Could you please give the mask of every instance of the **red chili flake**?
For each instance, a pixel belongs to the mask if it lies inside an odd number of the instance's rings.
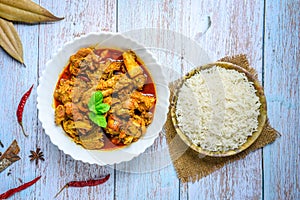
[[[23,125],[23,122],[22,121],[24,108],[28,98],[29,98],[30,95],[33,87],[35,85],[32,85],[28,91],[23,95],[20,101],[18,106],[17,111],[16,113],[18,122],[22,129],[23,134],[27,137],[28,136],[25,132]]]
[[[0,195],[0,199],[6,199],[18,192],[19,192],[31,186],[37,182],[41,177],[42,176],[40,176],[36,178],[31,181],[24,184],[16,188],[11,189]]]
[[[72,187],[81,187],[92,186],[96,186],[104,183],[110,178],[110,174],[109,174],[104,177],[105,178],[95,180],[79,181],[73,181],[69,182],[62,188],[60,190],[55,196],[54,198],[56,198],[65,188]]]

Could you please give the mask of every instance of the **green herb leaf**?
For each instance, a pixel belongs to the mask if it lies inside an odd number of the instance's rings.
[[[101,127],[106,128],[107,124],[106,119],[104,116],[105,115],[98,115],[92,112],[90,112],[89,115],[89,117],[91,120],[92,121],[96,124]]]
[[[95,107],[95,108],[97,112],[95,113],[100,114],[104,114],[109,111],[110,107],[108,104],[102,103],[101,104],[97,104]]]
[[[109,111],[110,107],[110,105],[103,103],[102,104],[103,99],[103,95],[101,91],[96,91],[98,92],[93,93],[88,103],[88,107],[91,112],[89,113],[89,117],[91,121],[92,121],[99,126],[105,128],[107,125],[106,119],[103,114],[104,114]]]
[[[94,92],[91,97],[88,103],[88,106],[90,110],[94,112],[95,111],[97,111],[94,109],[95,105],[96,105],[100,103],[102,103],[103,99],[103,95],[101,91],[96,91],[98,92]]]
[[[96,114],[97,114],[96,107],[93,103],[92,105],[88,105],[90,111]]]

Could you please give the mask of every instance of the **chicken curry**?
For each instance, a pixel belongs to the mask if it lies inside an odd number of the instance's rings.
[[[55,114],[55,123],[62,126],[64,130],[76,143],[81,145],[87,149],[108,149],[128,145],[136,141],[145,133],[147,128],[153,120],[153,116],[156,100],[155,86],[149,73],[146,68],[133,51],[122,51],[114,49],[105,49],[83,48],[69,58],[69,62],[61,74],[58,81],[54,92]]]

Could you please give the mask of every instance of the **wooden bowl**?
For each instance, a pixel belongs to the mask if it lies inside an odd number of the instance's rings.
[[[261,133],[265,124],[267,117],[267,108],[265,95],[262,87],[255,77],[243,68],[237,65],[231,63],[225,62],[215,62],[207,65],[198,67],[193,70],[185,75],[176,85],[173,97],[171,103],[171,113],[172,121],[177,133],[186,144],[191,148],[197,152],[205,156],[220,157],[231,156],[243,151],[243,150],[247,149],[250,145],[254,143]],[[222,67],[226,69],[232,69],[245,74],[249,81],[253,82],[256,90],[256,94],[259,98],[261,104],[260,109],[260,113],[258,117],[258,127],[257,131],[247,138],[247,141],[242,145],[236,149],[223,152],[219,151],[209,151],[202,148],[194,144],[190,139],[178,125],[176,113],[176,108],[179,89],[180,89],[185,81],[194,75],[196,72],[213,67],[214,66]]]

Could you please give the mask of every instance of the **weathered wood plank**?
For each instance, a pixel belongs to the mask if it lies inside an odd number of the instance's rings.
[[[130,162],[117,165],[117,169],[121,168],[124,170],[118,170],[116,173],[116,199],[179,199],[179,182],[170,160],[165,138],[162,133],[159,138],[155,141],[154,145],[147,149],[146,152],[141,155]],[[176,22],[179,18],[174,19],[174,14],[175,10],[174,3],[170,2],[144,1],[131,1],[130,4],[124,1],[118,1],[118,31],[123,32],[127,35],[131,36],[134,29],[141,29],[140,31],[144,33],[144,28],[152,28],[171,29],[175,31],[179,31]],[[132,38],[144,44],[148,47],[153,47],[151,50],[155,55],[159,62],[170,69],[177,67],[180,73],[181,63],[181,58],[173,54],[168,53],[163,49],[154,48],[163,44],[168,38],[164,38],[163,36],[156,38],[151,38],[152,36],[149,31],[148,41],[152,42],[144,43],[147,38]],[[135,174],[133,173],[128,173],[127,171],[132,172],[134,169],[141,172]],[[152,165],[152,170],[149,170],[148,165]],[[174,70],[172,73],[176,76]]]
[[[54,194],[68,181],[96,178],[111,172],[112,177],[106,184],[98,187],[77,189],[71,188],[63,192],[57,199],[201,199],[300,199],[299,174],[299,159],[300,149],[298,144],[300,140],[299,101],[299,80],[300,74],[298,66],[300,62],[299,33],[300,20],[297,8],[300,7],[298,0],[270,2],[266,0],[265,15],[265,37],[263,41],[264,1],[258,1],[168,1],[162,2],[140,1],[117,1],[101,0],[81,1],[34,0],[58,16],[65,16],[63,21],[47,24],[29,26],[21,24],[16,25],[24,47],[24,57],[27,68],[23,67],[0,50],[0,130],[0,138],[6,149],[13,139],[18,139],[21,150],[20,155],[22,159],[0,174],[0,181],[6,184],[0,184],[0,193],[21,184],[17,178],[28,181],[39,175],[43,175],[42,179],[32,188],[15,195],[12,199],[53,199]],[[46,63],[63,43],[90,31],[114,31],[125,32],[139,28],[152,27],[179,32],[194,39],[198,32],[203,30],[203,19],[208,15],[212,19],[212,25],[205,35],[196,39],[205,49],[211,52],[211,57],[216,59],[226,55],[247,53],[250,63],[258,70],[261,81],[263,73],[268,105],[268,112],[271,124],[283,134],[280,139],[263,150],[263,172],[261,150],[251,153],[246,159],[230,164],[196,183],[180,183],[168,156],[150,157],[158,153],[165,156],[167,145],[162,132],[155,144],[139,157],[130,162],[116,165],[117,171],[115,175],[112,166],[102,167],[82,163],[67,156],[51,143],[49,137],[45,135],[37,118],[36,101],[36,85]],[[172,74],[169,78],[174,78],[194,67],[187,59],[189,53],[185,48],[178,54],[155,48],[151,50]],[[30,136],[26,139],[22,134],[16,119],[15,112],[21,96],[35,82],[32,94],[26,105],[24,113],[24,125]],[[36,166],[28,160],[29,152],[38,146],[42,148],[46,161]],[[158,46],[166,43],[164,34],[150,46]],[[144,159],[148,156],[152,171],[145,171]],[[131,173],[135,170],[144,170],[143,173]],[[7,176],[10,168],[11,175]],[[5,150],[1,147],[0,152]]]
[[[40,25],[39,34],[39,77],[45,68],[45,64],[60,47],[66,42],[70,41],[79,36],[90,32],[105,31],[115,31],[116,25],[116,3],[112,1],[101,0],[87,1],[82,0],[78,1],[72,1],[46,0],[41,2],[42,5],[52,11],[58,16],[64,16],[65,20],[51,24],[44,24]],[[52,199],[57,191],[67,182],[73,180],[85,180],[94,178],[98,178],[109,173],[111,174],[110,180],[103,185],[95,187],[77,188],[70,188],[62,193],[57,199],[113,199],[114,195],[114,172],[113,168],[87,164],[77,161],[66,155],[50,142],[49,137],[45,135],[44,131],[39,122],[38,131],[38,135],[36,139],[39,143],[45,154],[46,161],[38,168],[37,173],[44,174],[43,183],[43,187],[37,187],[35,192],[37,198],[41,196],[45,199]]]
[[[266,17],[265,37],[264,42],[265,46],[264,51],[265,58],[264,67],[265,74],[264,81],[265,92],[267,96],[268,110],[269,117],[271,124],[283,135],[275,143],[267,147],[263,150],[264,166],[264,199],[300,199],[300,183],[299,179],[300,165],[300,148],[299,144],[300,138],[300,123],[299,116],[300,88],[299,84],[300,80],[300,72],[299,68],[300,58],[300,17],[299,13],[300,1],[294,0],[290,1],[266,1]]]
[[[230,55],[243,52],[250,54],[250,62],[253,58],[260,65],[256,65],[259,72],[261,71],[260,66],[261,68],[261,51],[252,52],[247,48],[255,47],[259,49],[255,44],[251,44],[250,42],[257,43],[257,40],[254,40],[255,36],[262,38],[261,32],[262,34],[262,12],[258,15],[251,14],[251,9],[258,8],[258,11],[262,11],[259,4],[250,7],[250,5],[240,5],[237,9],[243,9],[246,17],[248,13],[248,18],[245,19],[249,21],[254,19],[258,23],[249,30],[248,25],[240,26],[237,29],[243,28],[247,35],[240,34],[240,31],[234,29],[241,21],[236,11],[230,16],[222,20],[222,16],[227,16],[227,10],[223,7],[231,7],[226,5],[226,3],[208,2],[197,4],[194,2],[183,2],[169,2],[162,4],[156,3],[155,4],[134,2],[135,7],[126,6],[124,10],[137,10],[142,9],[143,12],[135,12],[135,16],[124,19],[135,28],[143,27],[145,15],[147,21],[153,16],[158,15],[154,20],[150,20],[150,22],[146,22],[147,26],[151,26],[179,31],[184,34],[191,36],[194,36],[198,31],[201,16],[209,13],[201,12],[201,8],[206,8],[210,6],[210,12],[217,11],[221,11],[211,16],[213,20],[220,21],[220,20],[224,22],[228,31],[223,31],[215,24],[212,28],[213,30],[210,36],[206,35],[202,40],[205,44],[206,48],[216,53],[219,57],[228,54]],[[222,191],[227,190],[231,190],[232,195],[235,191],[236,197],[248,197],[238,193],[240,188],[246,188],[250,185],[252,186],[249,197],[261,196],[261,193],[255,192],[261,190],[261,163],[256,161],[261,159],[260,152],[257,152],[250,156],[238,166],[238,164],[233,164],[223,169],[224,171],[218,172],[217,177],[225,177],[225,187],[224,190],[220,187],[214,184],[216,176],[211,177],[211,183],[208,188],[203,187],[205,181],[195,184],[190,184],[188,188],[191,194],[187,195],[188,197],[197,198],[203,197],[204,199],[210,197],[208,191],[215,191],[216,196],[220,196]],[[250,170],[256,172],[253,178],[243,174],[246,170]],[[227,178],[226,171],[230,172],[233,174],[237,174],[235,179]],[[247,169],[247,161],[254,165],[254,169],[249,167]],[[238,38],[242,36],[248,42],[240,41]],[[197,189],[199,186],[204,189],[203,193]],[[252,31],[260,33],[252,37]],[[228,22],[235,17],[235,23]],[[186,198],[186,192],[180,194],[184,194],[181,198]],[[175,12],[179,9],[184,10],[184,12]],[[246,183],[244,181],[245,178],[250,181]],[[119,22],[122,18],[119,14]],[[163,8],[163,12],[159,10]],[[148,11],[151,15],[147,15]],[[253,38],[252,42],[249,38]],[[238,187],[234,187],[237,183]],[[185,190],[186,186],[184,186],[183,190]],[[199,24],[198,22],[197,18],[199,18]],[[186,70],[184,66],[183,70]]]
[[[263,16],[264,6],[263,1],[203,1],[197,2],[195,1],[185,2],[186,5],[185,12],[190,13],[191,17],[184,20],[185,24],[190,24],[189,29],[191,38],[199,31],[199,27],[195,22],[201,19],[201,16],[209,15],[211,19],[211,26],[204,36],[198,40],[204,48],[211,52],[215,58],[220,58],[227,55],[233,55],[242,53],[247,54],[251,65],[256,68],[261,78],[262,66],[262,49]],[[262,199],[262,162],[261,149],[248,156],[244,159],[228,165],[195,183],[188,183],[187,189],[189,199]]]
[[[19,63],[13,60],[1,48],[0,53],[0,103],[0,138],[5,147],[4,149],[0,147],[0,151],[4,152],[15,138],[19,144],[20,150],[19,156],[22,158],[0,174],[0,194],[11,188],[21,185],[19,178],[24,182],[29,181],[36,177],[35,172],[36,168],[35,164],[29,161],[30,150],[34,150],[37,144],[36,137],[37,124],[36,97],[37,76],[38,48],[38,26],[31,26],[20,24],[14,24],[20,36],[23,45],[24,53],[24,60],[27,67],[26,68]],[[23,94],[30,88],[32,84],[35,84],[32,93],[27,102],[24,110],[23,119],[24,128],[29,136],[25,138],[17,122],[16,111],[20,100]],[[35,187],[32,188],[17,194],[13,197],[16,199],[23,199],[34,194]]]

